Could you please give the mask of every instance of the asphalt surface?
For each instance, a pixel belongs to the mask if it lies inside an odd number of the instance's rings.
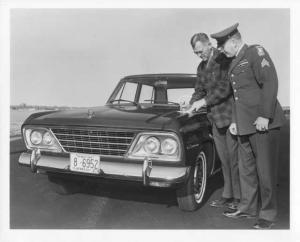
[[[209,179],[208,188],[203,206],[195,212],[183,212],[178,208],[174,191],[169,189],[147,188],[122,182],[116,183],[105,182],[97,185],[91,184],[86,184],[80,193],[69,195],[59,195],[53,192],[46,176],[41,174],[32,174],[29,168],[18,165],[18,158],[21,152],[25,150],[24,142],[20,139],[13,139],[10,144],[10,229],[17,229],[250,229],[255,220],[251,219],[232,219],[222,216],[223,209],[210,207],[209,202],[220,197],[222,190],[222,178],[220,173]],[[290,200],[289,183],[289,124],[282,128],[280,155],[278,194],[278,202],[279,212],[278,221],[273,229],[289,229]]]

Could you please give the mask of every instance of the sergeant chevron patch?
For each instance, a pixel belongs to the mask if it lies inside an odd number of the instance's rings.
[[[266,66],[270,67],[270,65],[268,61],[264,58],[263,59],[261,63],[262,69],[265,65]]]

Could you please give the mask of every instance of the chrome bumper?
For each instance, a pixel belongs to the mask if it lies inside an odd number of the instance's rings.
[[[100,164],[101,174],[91,174],[91,176],[119,179],[122,180],[133,180],[142,182],[146,186],[169,187],[176,184],[184,183],[186,180],[190,171],[190,167],[174,167],[158,166],[152,165],[152,161],[146,158],[145,158],[143,163],[139,164],[134,163],[114,162],[105,161],[104,157]],[[69,169],[70,161],[69,157],[61,157],[42,155],[37,149],[31,153],[22,153],[19,158],[19,164],[29,166],[31,167],[32,172],[50,171],[86,175],[90,176],[90,174],[73,172]]]

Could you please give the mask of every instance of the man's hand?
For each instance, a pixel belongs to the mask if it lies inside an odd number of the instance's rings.
[[[194,102],[188,109],[183,112],[186,113],[190,116],[192,116],[194,111],[196,111],[201,108],[205,106],[206,106],[206,102],[204,98],[202,99],[201,99],[197,101]]]
[[[260,131],[267,131],[268,129],[269,120],[268,118],[258,117],[253,124],[254,125],[255,125],[257,130]]]
[[[194,102],[190,108],[192,111],[196,111],[201,108],[205,106],[206,106],[206,102],[204,98],[202,99],[201,99],[197,101]]]
[[[229,127],[229,130],[232,135],[237,135],[237,128],[236,123],[231,123]]]
[[[181,112],[185,112],[186,110],[190,109],[191,105],[188,103],[180,103],[180,110]]]

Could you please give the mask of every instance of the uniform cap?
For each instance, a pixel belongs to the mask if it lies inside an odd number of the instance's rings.
[[[225,44],[226,41],[231,38],[234,34],[238,33],[238,29],[237,28],[239,24],[240,23],[237,23],[221,31],[210,35],[211,37],[217,40],[217,46],[220,47]]]

